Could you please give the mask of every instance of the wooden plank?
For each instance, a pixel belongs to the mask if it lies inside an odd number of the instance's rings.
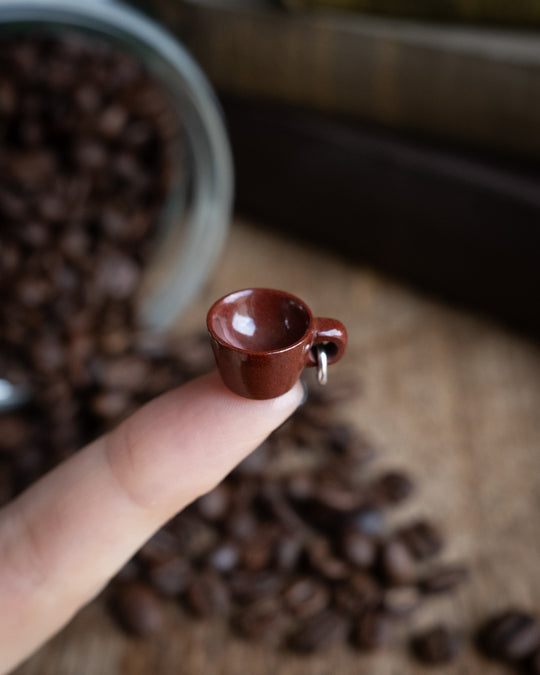
[[[406,466],[418,480],[418,495],[406,506],[399,508],[396,517],[400,522],[414,514],[428,514],[441,523],[448,538],[446,560],[468,560],[473,570],[471,582],[455,596],[427,603],[406,631],[443,618],[467,632],[490,611],[515,603],[540,610],[540,541],[538,523],[540,492],[540,347],[475,318],[450,310],[368,271],[313,249],[239,223],[234,228],[217,274],[178,326],[178,335],[202,327],[209,303],[224,292],[251,285],[267,285],[285,288],[306,299],[317,314],[335,316],[346,322],[350,332],[350,348],[345,360],[330,371],[354,372],[363,380],[365,392],[361,400],[344,409],[343,415],[376,440],[382,451],[376,466]],[[404,656],[404,634],[388,652],[368,657],[344,648],[321,656],[303,659],[244,643],[231,637],[225,625],[191,620],[171,602],[166,632],[147,642],[133,642],[114,630],[99,600],[79,614],[69,627],[18,670],[15,675],[149,675],[359,675],[411,675],[425,671]],[[501,675],[506,671],[480,660],[468,646],[458,664],[435,672],[469,675]]]
[[[534,31],[493,30],[449,25],[442,25],[329,11],[285,13],[263,1],[190,0],[182,3],[172,0],[138,0],[138,4],[152,12],[184,42],[218,90],[228,94],[279,101],[383,124],[391,128],[410,131],[537,158],[540,152],[538,113],[540,102],[540,44]]]

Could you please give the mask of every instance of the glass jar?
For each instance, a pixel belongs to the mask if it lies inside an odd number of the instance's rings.
[[[171,183],[162,213],[156,244],[150,263],[145,270],[138,300],[140,323],[151,330],[164,331],[175,321],[208,277],[216,261],[226,235],[231,209],[233,184],[231,155],[217,101],[204,75],[185,49],[165,30],[136,10],[111,0],[0,0],[0,29],[21,32],[26,30],[49,32],[75,31],[105,40],[137,59],[162,86],[184,131],[183,147],[173,166]],[[188,187],[180,175],[187,170],[189,176]]]

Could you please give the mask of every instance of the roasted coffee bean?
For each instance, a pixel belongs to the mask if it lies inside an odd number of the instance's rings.
[[[69,337],[69,340],[65,346],[67,353],[66,357],[69,362],[83,362],[92,357],[95,347],[93,338],[87,334],[74,334]]]
[[[118,623],[129,633],[137,637],[147,637],[161,629],[164,619],[161,604],[158,598],[148,587],[136,582],[119,584],[115,589],[110,602],[111,609]]]
[[[20,234],[21,240],[34,248],[40,248],[48,244],[51,236],[50,230],[44,223],[37,221],[33,221],[26,223],[25,227]]]
[[[398,532],[398,536],[406,545],[414,557],[418,560],[424,560],[432,557],[440,553],[443,547],[443,542],[442,535],[434,525],[428,521],[424,520],[418,520],[403,528]]]
[[[380,562],[383,573],[390,584],[395,585],[406,585],[414,581],[417,575],[416,567],[407,547],[398,539],[392,539],[382,544],[380,551]]]
[[[116,251],[105,251],[100,254],[95,270],[95,288],[97,292],[103,293],[104,296],[116,299],[120,299],[129,298],[134,292],[139,282],[140,271],[138,265],[131,258]]]
[[[198,499],[196,503],[197,509],[201,516],[210,521],[217,521],[223,519],[227,514],[230,504],[231,495],[229,487],[226,484],[222,483]]]
[[[274,554],[274,547],[276,539],[274,531],[260,527],[255,536],[242,542],[239,553],[240,561],[240,566],[247,571],[256,572],[268,568],[273,560]]]
[[[365,508],[368,504],[370,497],[366,490],[353,483],[350,479],[350,471],[340,476],[336,472],[330,473],[331,463],[323,468],[323,475],[318,476],[315,488],[314,500],[316,504],[326,508],[330,513],[334,513],[341,518],[351,515]]]
[[[0,272],[4,277],[13,272],[16,271],[20,264],[21,258],[21,253],[18,246],[9,243],[4,245],[2,249],[0,249]]]
[[[319,612],[327,607],[330,599],[330,593],[325,585],[313,577],[301,577],[293,581],[284,592],[283,597],[285,605],[289,608],[294,615],[301,618],[305,618]]]
[[[343,452],[354,439],[355,437],[354,432],[351,426],[346,424],[334,423],[325,430],[327,435],[326,441],[332,450],[336,452]]]
[[[199,538],[201,531],[206,531],[206,524],[201,519],[193,510],[188,508],[178,514],[174,517],[165,525],[164,530],[175,539],[178,547],[178,553],[187,556],[193,546],[193,541]],[[199,555],[199,550],[194,554],[189,554],[189,557],[194,557]],[[206,550],[210,548],[209,546],[203,546]]]
[[[28,310],[34,309],[44,304],[51,299],[51,288],[47,281],[36,276],[30,276],[19,280],[14,289],[17,301]]]
[[[77,141],[73,149],[73,160],[84,170],[96,171],[105,168],[109,157],[106,146],[101,142],[89,138]]]
[[[290,625],[291,619],[283,609],[279,601],[274,597],[263,598],[241,608],[237,613],[233,619],[233,624],[239,634],[246,638],[275,643],[279,642]]]
[[[253,538],[257,530],[258,524],[257,520],[254,515],[246,511],[236,510],[229,514],[225,522],[226,532],[234,539],[241,541]]]
[[[347,516],[347,512],[343,513],[336,512],[333,508],[328,507],[317,500],[309,498],[304,500],[292,500],[293,505],[300,517],[305,523],[307,528],[323,534],[327,532],[338,531],[342,523]]]
[[[310,568],[316,571],[324,578],[330,580],[341,580],[347,578],[350,573],[350,568],[345,561],[335,555],[329,541],[322,537],[317,537],[309,542],[306,547],[307,557]]]
[[[204,559],[209,555],[211,550],[217,546],[219,541],[219,532],[203,520],[194,520],[199,525],[188,533],[181,533],[180,536],[185,536],[184,544],[181,549],[182,554],[194,561],[198,561]]]
[[[297,471],[286,477],[285,482],[285,494],[296,503],[303,503],[312,497],[316,490],[314,483],[309,474],[310,473]]]
[[[305,522],[292,507],[285,496],[281,488],[277,483],[268,481],[262,485],[259,498],[266,507],[266,509],[288,532],[295,532],[302,529],[306,526]]]
[[[461,647],[459,637],[455,631],[443,625],[438,625],[427,630],[415,636],[411,642],[411,648],[414,655],[421,661],[426,664],[435,665],[447,663],[453,661],[457,656]]]
[[[363,503],[363,497],[343,486],[339,487],[339,484],[324,487],[316,486],[314,490],[316,496],[300,503],[295,503],[295,507],[301,517],[310,527],[320,531],[327,532],[339,530],[347,519],[358,510],[359,505]]]
[[[174,597],[185,591],[189,585],[193,575],[190,564],[183,557],[175,557],[168,560],[158,562],[150,566],[148,573],[148,580],[154,589],[160,594],[167,597]]]
[[[380,605],[382,597],[382,590],[377,581],[371,575],[366,572],[356,572],[345,580],[335,585],[333,592],[333,599],[334,603],[340,610],[349,615],[358,616],[367,610],[375,608]]]
[[[124,391],[114,391],[108,390],[94,396],[91,400],[90,407],[93,412],[105,420],[111,420],[117,422],[121,417],[125,415],[130,408],[131,404],[131,399],[128,393]]]
[[[124,390],[128,392],[135,392],[144,390],[149,374],[150,364],[145,360],[134,355],[128,355],[115,359],[102,360],[99,376],[100,383],[105,387],[115,390]]]
[[[113,329],[103,332],[99,337],[99,346],[101,351],[105,354],[115,356],[124,354],[130,347],[131,338],[128,332],[120,328]],[[146,373],[147,379],[150,374]]]
[[[99,89],[94,84],[82,82],[78,84],[74,92],[74,98],[77,105],[83,112],[88,113],[88,112],[93,113],[101,107],[101,103],[102,95]]]
[[[450,591],[454,589],[468,578],[468,569],[460,565],[445,565],[433,570],[426,575],[419,579],[418,584],[422,592],[427,594],[434,593],[442,593]]]
[[[119,104],[113,104],[106,108],[101,114],[98,121],[98,130],[105,138],[115,138],[119,136],[123,130],[126,124],[128,116],[127,110]]]
[[[250,572],[242,570],[237,570],[228,577],[228,586],[235,600],[240,603],[249,603],[263,597],[274,596],[282,591],[286,581],[283,575],[270,571],[254,572]]]
[[[381,648],[390,640],[392,633],[392,627],[390,619],[382,612],[378,610],[367,610],[353,623],[351,637],[353,644],[363,650],[375,650]]]
[[[342,534],[340,538],[340,549],[347,561],[357,567],[368,568],[372,566],[375,561],[377,554],[377,544],[373,539],[367,535],[352,529],[346,529]]]
[[[383,505],[393,505],[401,502],[408,498],[412,493],[414,489],[414,484],[410,476],[403,472],[399,471],[389,471],[378,478],[372,485],[372,489],[377,497]]]
[[[11,158],[10,167],[12,174],[12,178],[21,183],[26,189],[33,190],[39,189],[40,185],[53,177],[57,170],[55,158],[53,154],[45,150],[35,150],[31,151],[22,151],[15,155]],[[44,238],[40,237],[35,240],[29,236],[28,230],[21,234],[29,243],[41,246],[47,239],[47,232],[45,228],[43,234]]]
[[[397,618],[407,617],[417,609],[421,603],[421,597],[418,589],[414,586],[398,586],[385,589],[384,591],[382,604],[386,612],[390,615]]]
[[[302,543],[295,536],[281,536],[278,540],[275,546],[275,564],[278,569],[284,572],[289,572],[294,570],[298,567],[303,551]]]
[[[4,115],[10,115],[15,111],[17,104],[17,91],[13,83],[4,78],[0,83],[0,112]]]
[[[210,551],[207,557],[207,564],[211,567],[222,574],[226,574],[232,571],[238,567],[240,560],[240,552],[237,546],[229,542],[224,542]]]
[[[477,634],[477,643],[480,649],[485,655],[493,658],[511,662],[518,662],[532,655],[540,646],[540,626],[536,617],[529,613],[518,609],[511,609],[496,615],[487,621],[480,629]]]
[[[218,574],[210,572],[206,572],[194,577],[189,585],[186,594],[186,599],[188,606],[195,615],[202,617],[207,617],[222,616],[227,614],[230,608],[230,598],[228,589],[224,582]]]
[[[324,610],[324,611],[309,618],[291,635],[288,643],[290,648],[295,651],[302,653],[308,653],[324,651],[333,646],[341,644],[344,640],[347,634],[348,628],[348,622],[339,614],[330,610]]]
[[[48,223],[56,225],[61,222],[66,220],[69,214],[67,207],[60,196],[53,192],[42,195],[37,206],[38,216]]]

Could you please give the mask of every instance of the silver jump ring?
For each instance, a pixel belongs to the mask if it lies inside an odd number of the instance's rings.
[[[328,380],[328,360],[326,351],[322,345],[316,345],[317,361],[317,380],[320,385],[326,385]]]

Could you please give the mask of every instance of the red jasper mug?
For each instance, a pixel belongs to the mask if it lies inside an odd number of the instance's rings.
[[[324,357],[323,365],[335,363],[344,355],[347,342],[347,332],[342,323],[334,319],[313,317],[309,308],[302,300],[284,291],[264,288],[250,288],[228,294],[213,304],[207,315],[207,325],[217,366],[223,380],[227,387],[241,396],[252,399],[267,399],[279,396],[291,389],[299,378],[304,367],[318,365],[318,353]]]

